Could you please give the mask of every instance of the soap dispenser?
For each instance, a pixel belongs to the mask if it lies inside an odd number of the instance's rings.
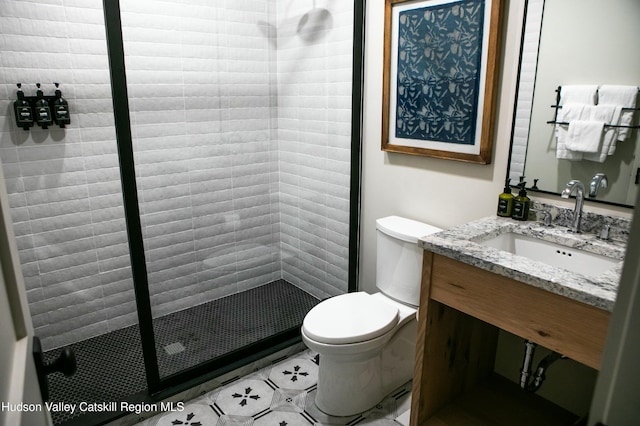
[[[503,217],[511,217],[514,199],[514,197],[511,191],[510,180],[508,177],[505,182],[504,192],[499,195],[499,198],[497,211],[497,215]]]
[[[521,185],[519,193],[514,199],[512,215],[512,219],[523,221],[527,221],[530,207],[530,199],[527,195],[526,189],[525,188],[526,182],[522,181],[520,185]]]
[[[24,93],[21,89],[21,83],[17,83],[18,90],[17,93],[17,98],[13,104],[16,122],[17,126],[27,130],[34,125],[34,119],[32,109],[30,104],[24,97]]]
[[[55,98],[53,102],[53,117],[56,124],[63,128],[70,123],[70,116],[68,102],[62,97],[61,90],[59,90],[59,83],[54,83],[56,88],[55,93]]]
[[[50,107],[48,101],[44,97],[42,90],[40,90],[40,83],[37,83],[36,85],[38,89],[36,92],[37,99],[35,105],[35,117],[38,125],[44,129],[47,129],[49,125],[53,124],[52,116]]]

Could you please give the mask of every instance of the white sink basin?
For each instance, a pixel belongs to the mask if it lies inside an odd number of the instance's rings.
[[[552,266],[589,276],[597,276],[618,264],[620,260],[551,242],[510,232],[506,232],[490,239],[478,242],[479,244],[504,251]]]

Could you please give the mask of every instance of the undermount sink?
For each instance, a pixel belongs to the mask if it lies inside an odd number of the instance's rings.
[[[620,260],[555,243],[511,232],[506,232],[478,243],[484,246],[491,247],[552,266],[589,276],[597,276],[618,264]]]

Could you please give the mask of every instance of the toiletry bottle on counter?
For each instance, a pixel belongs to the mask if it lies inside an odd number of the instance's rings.
[[[525,221],[528,219],[529,210],[530,206],[530,199],[527,195],[526,189],[525,188],[526,182],[521,182],[521,187],[518,196],[514,197],[513,205],[512,218],[516,220]]]
[[[511,217],[514,199],[514,197],[511,191],[510,183],[510,179],[507,178],[505,183],[504,192],[499,195],[499,198],[497,211],[497,215],[503,217]]]

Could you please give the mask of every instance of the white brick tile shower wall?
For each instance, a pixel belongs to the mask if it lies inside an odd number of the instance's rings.
[[[352,2],[298,2],[250,0],[204,1],[121,0],[131,115],[141,213],[154,315],[161,315],[283,278],[319,297],[345,292],[347,284],[352,24]],[[0,152],[34,325],[47,350],[137,322],[122,201],[101,0],[2,1],[0,5],[0,102],[4,113],[0,118]],[[15,82],[23,82],[26,95],[33,95],[35,82],[46,84],[45,93],[53,92],[52,81],[60,82],[63,95],[71,105],[72,125],[63,130],[58,128],[23,130],[15,127],[11,104],[15,98]],[[314,5],[330,9],[319,28],[297,26]]]

